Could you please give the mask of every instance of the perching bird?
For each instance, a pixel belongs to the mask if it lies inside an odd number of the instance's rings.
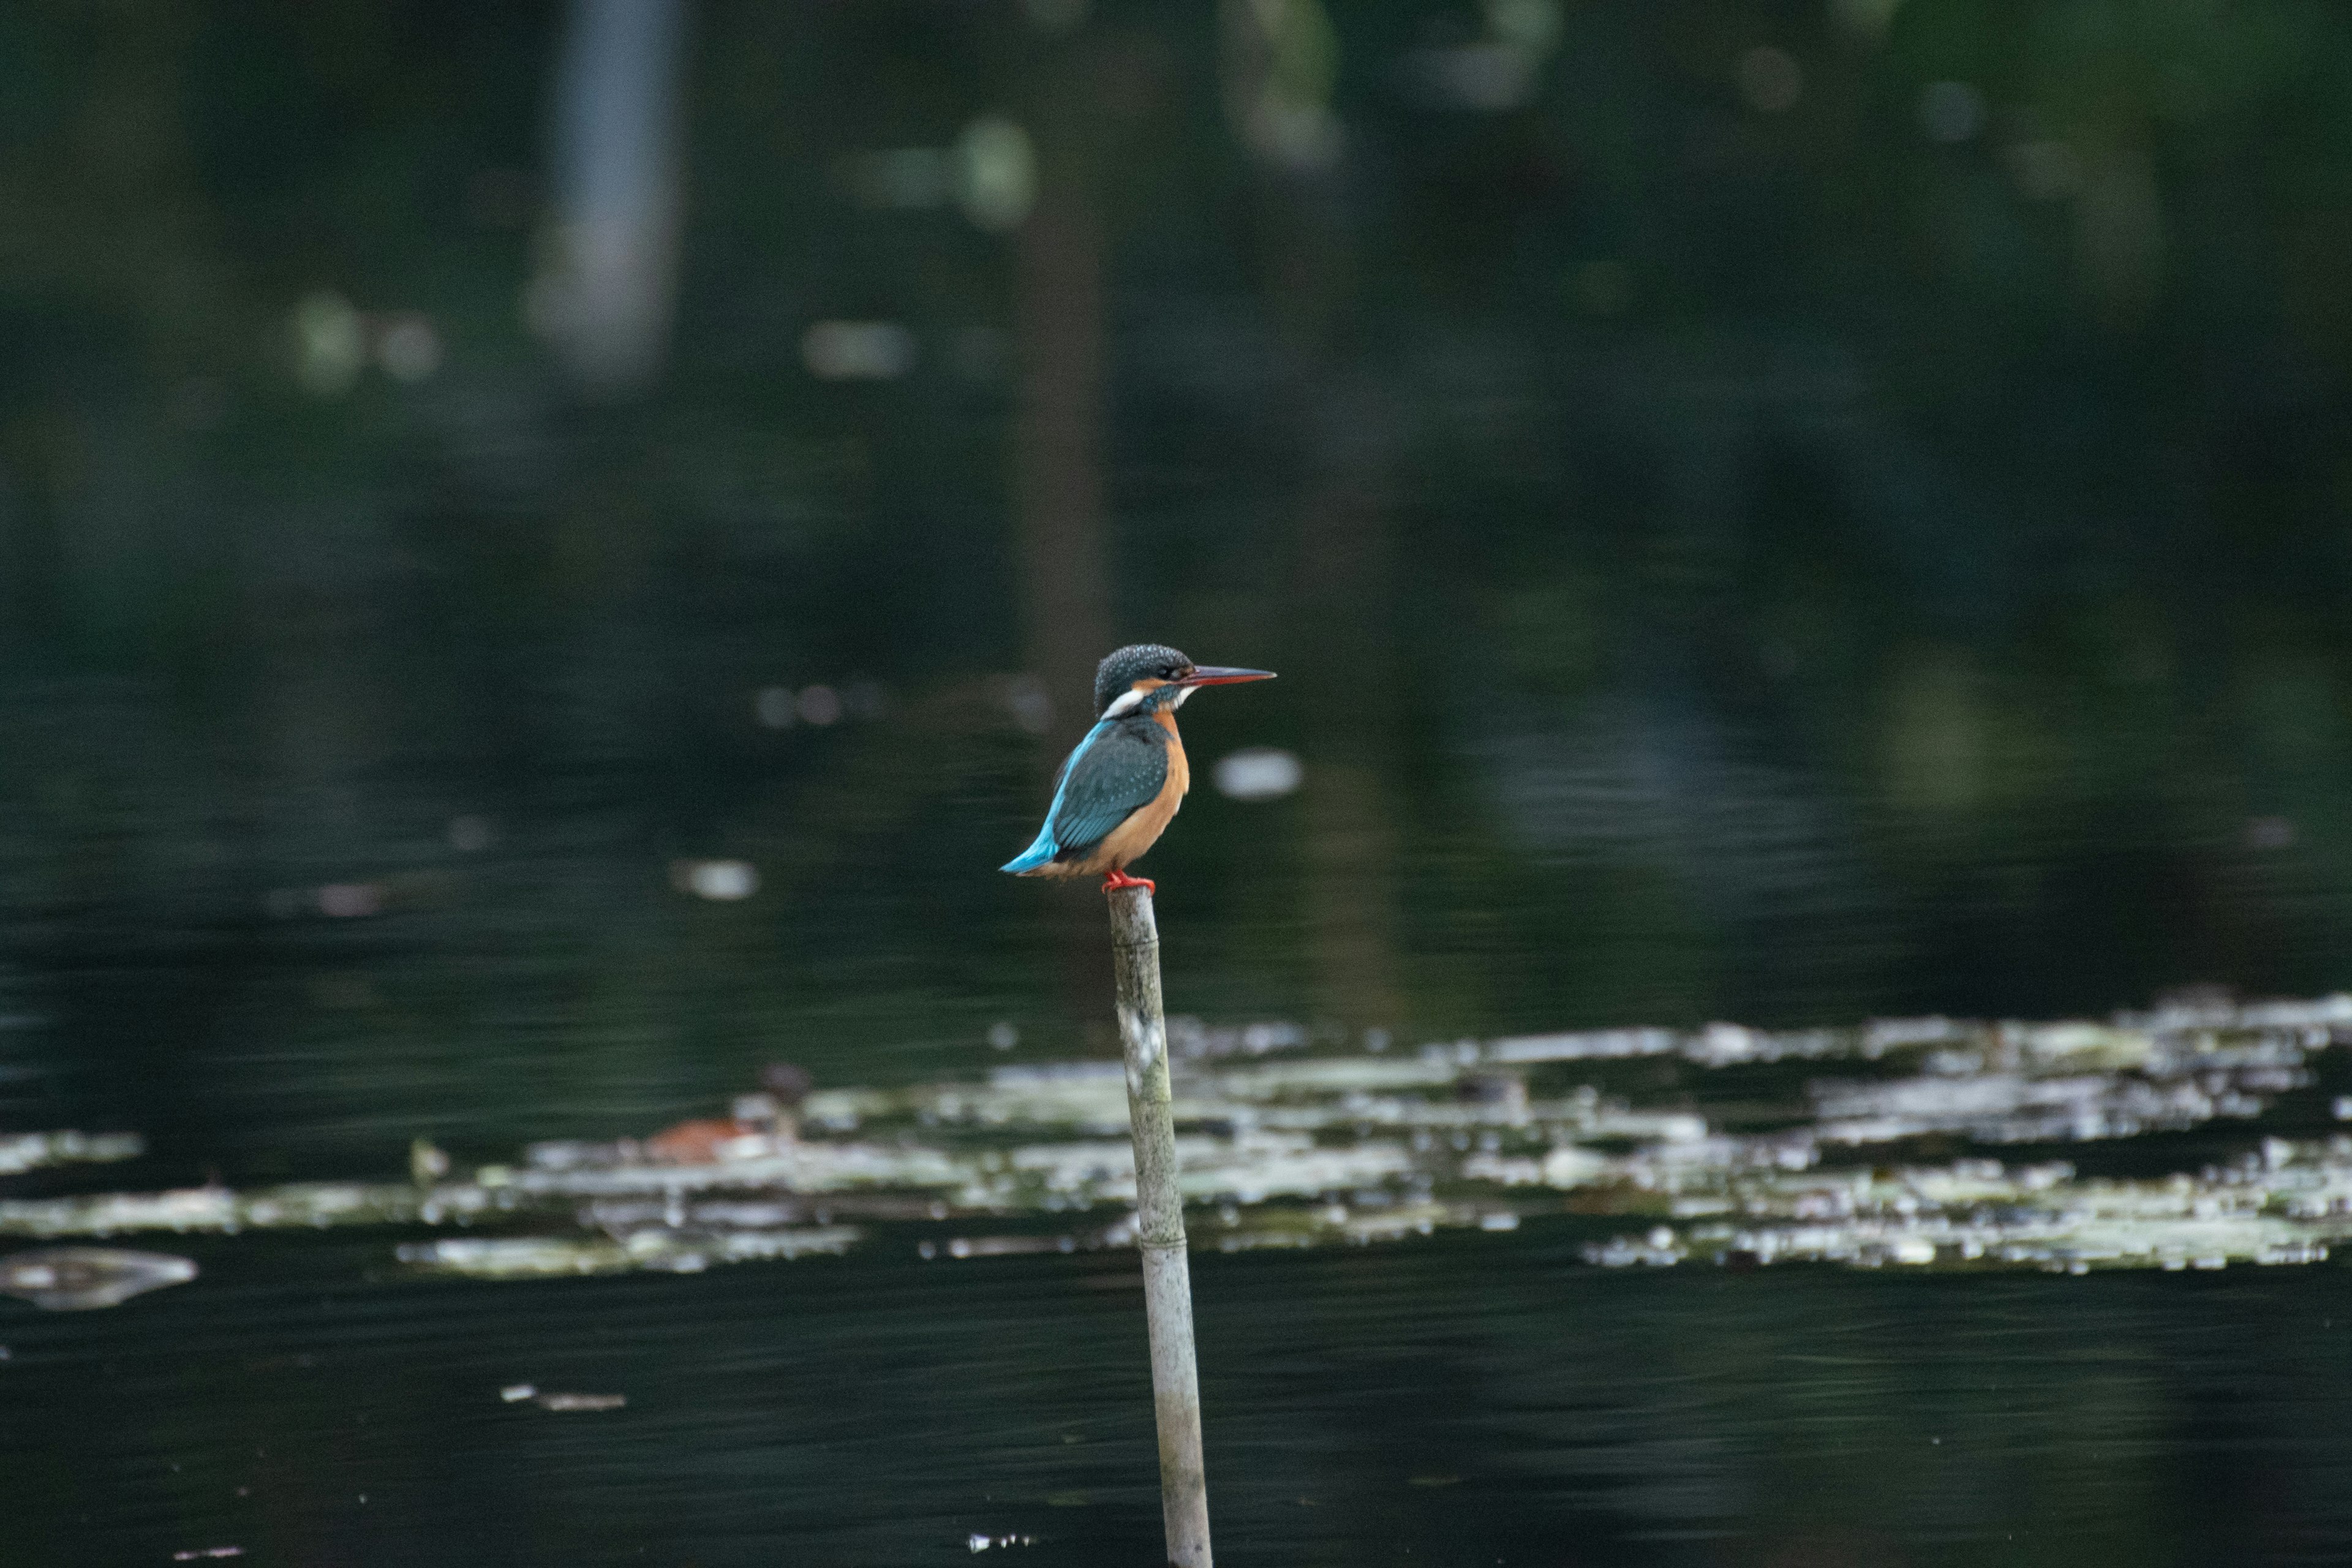
[[[1189,767],[1175,722],[1175,710],[1200,687],[1272,679],[1268,670],[1196,666],[1181,652],[1160,645],[1135,645],[1117,650],[1098,665],[1094,693],[1099,720],[1063,764],[1045,826],[1030,847],[1001,869],[1022,876],[1077,877],[1104,873],[1104,890],[1133,886],[1157,890],[1150,880],[1128,876],[1125,868],[1151,847],[1174,816],[1190,784]]]

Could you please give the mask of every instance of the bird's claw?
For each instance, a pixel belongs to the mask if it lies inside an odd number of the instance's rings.
[[[1156,883],[1150,879],[1133,877],[1121,870],[1113,870],[1106,875],[1101,889],[1107,894],[1128,888],[1140,888],[1156,897]]]

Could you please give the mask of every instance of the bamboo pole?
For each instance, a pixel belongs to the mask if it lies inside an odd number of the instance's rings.
[[[1167,1560],[1175,1568],[1211,1568],[1212,1563],[1186,1241],[1179,1190],[1156,922],[1150,889],[1139,886],[1108,890],[1117,982],[1117,997],[1138,1178],[1138,1236],[1142,1265],[1161,1475]]]

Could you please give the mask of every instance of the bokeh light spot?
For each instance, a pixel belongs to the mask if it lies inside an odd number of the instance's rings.
[[[366,356],[365,334],[361,315],[344,297],[331,290],[319,290],[304,297],[293,313],[296,377],[302,387],[318,396],[336,396],[349,391],[357,379]]]
[[[1738,63],[1737,83],[1743,100],[1760,113],[1781,113],[1792,108],[1802,95],[1804,81],[1802,68],[1789,52],[1771,46],[1760,46],[1748,51]]]
[[[1920,127],[1930,139],[1948,145],[1972,141],[1983,128],[1988,111],[1980,90],[1967,82],[1948,80],[1929,84],[1921,93],[1917,111]]]
[[[801,344],[803,362],[812,374],[822,380],[890,380],[905,375],[912,367],[918,355],[913,337],[902,325],[889,321],[823,321],[814,323],[804,334]]]
[[[1219,760],[1213,770],[1213,783],[1219,793],[1242,801],[1260,801],[1278,798],[1295,792],[1303,781],[1303,767],[1297,755],[1278,748],[1256,747],[1236,751]]]

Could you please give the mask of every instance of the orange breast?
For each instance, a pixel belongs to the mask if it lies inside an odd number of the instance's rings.
[[[1169,774],[1158,796],[1123,820],[1082,863],[1085,875],[1125,868],[1146,853],[1156,842],[1178,811],[1190,783],[1189,763],[1171,713],[1164,709],[1153,716],[1168,732]]]

